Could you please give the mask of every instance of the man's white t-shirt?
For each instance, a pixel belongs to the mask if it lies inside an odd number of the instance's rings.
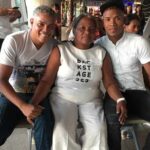
[[[37,85],[42,73],[48,58],[51,52],[51,50],[57,43],[57,41],[52,39],[47,42],[39,49],[36,48],[32,41],[30,37],[30,30],[28,31],[21,31],[8,35],[5,39],[1,49],[0,58],[0,64],[8,65],[13,67],[13,72],[9,80],[16,92],[27,93],[33,93]]]
[[[57,73],[57,77],[55,83],[55,85],[52,90],[52,94],[54,94],[58,95],[62,98],[75,103],[79,104],[88,102],[98,98],[99,100],[100,98],[100,83],[102,80],[102,71],[101,69],[103,64],[103,60],[106,52],[99,46],[94,46],[91,48],[86,50],[82,50],[78,48],[75,47],[72,43],[73,42],[67,42],[60,45],[58,45],[60,51],[61,59],[61,64]]]
[[[112,41],[110,41],[107,35],[102,37],[95,42],[103,47],[104,47],[109,54],[111,58],[113,66],[114,73],[116,78],[119,83],[121,90],[131,89],[144,90],[145,90],[145,86],[144,84],[142,70],[142,65],[140,64],[145,64],[149,62],[150,62],[150,46],[148,42],[141,36],[135,34],[129,33],[124,33],[124,34],[120,40],[115,44],[112,43]]]

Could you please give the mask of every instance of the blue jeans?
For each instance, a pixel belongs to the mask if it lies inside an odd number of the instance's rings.
[[[109,150],[121,150],[121,135],[120,128],[121,126],[118,120],[118,116],[116,113],[116,102],[110,98],[110,96],[106,93],[104,101],[104,110],[106,118],[107,123],[108,135],[108,140]],[[150,94],[148,91],[136,90],[128,90],[124,92],[122,92],[122,93],[125,98],[127,102],[127,104],[128,116],[133,115],[137,116],[145,120],[150,121]],[[146,143],[150,143],[150,138],[148,138]],[[144,146],[149,148],[147,149],[150,149],[150,144],[149,146],[148,144]]]
[[[36,150],[50,150],[50,149],[52,142],[52,136],[54,121],[53,115],[50,104],[49,103],[49,99],[47,98],[40,104],[45,108],[40,116],[35,119],[34,131],[34,135],[36,147]],[[25,119],[25,117],[19,109],[5,98],[4,96],[0,96],[0,145],[4,144],[7,139],[11,134],[18,123],[19,122],[24,119]],[[24,94],[20,93],[18,94],[24,101],[28,102],[31,99],[32,95],[33,94]]]

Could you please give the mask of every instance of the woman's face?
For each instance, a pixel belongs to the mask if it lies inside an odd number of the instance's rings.
[[[132,20],[129,24],[130,25],[125,25],[125,31],[131,33],[138,33],[140,28],[140,22],[137,20],[136,19]]]
[[[78,24],[74,32],[75,37],[74,41],[77,48],[84,49],[88,49],[93,41],[94,41],[95,38],[96,26],[94,22],[91,18],[85,17],[81,19]]]

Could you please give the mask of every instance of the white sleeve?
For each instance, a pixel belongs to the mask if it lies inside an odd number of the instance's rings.
[[[100,40],[101,42],[100,38],[97,39],[93,42],[97,45],[101,45]]]
[[[141,64],[144,64],[150,62],[150,45],[148,41],[142,37],[140,38],[142,39],[139,39],[137,47],[137,53],[139,54],[137,54],[139,61],[140,59]]]
[[[10,66],[15,66],[15,62],[17,54],[16,49],[17,51],[17,47],[16,42],[13,38],[14,37],[8,36],[7,36],[4,41],[2,45],[1,51],[0,54],[0,64],[4,64]]]

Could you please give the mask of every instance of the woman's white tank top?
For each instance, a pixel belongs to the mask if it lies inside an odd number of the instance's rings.
[[[82,104],[93,100],[94,99],[100,98],[100,85],[102,78],[102,71],[101,69],[103,64],[103,60],[105,56],[105,52],[100,46],[96,45],[89,49],[83,50],[77,48],[70,42],[65,42],[59,45],[58,44],[59,51],[60,49],[61,61],[60,59],[61,64],[58,71],[57,76],[54,87],[52,90],[52,94],[56,94],[62,98],[78,104]]]

